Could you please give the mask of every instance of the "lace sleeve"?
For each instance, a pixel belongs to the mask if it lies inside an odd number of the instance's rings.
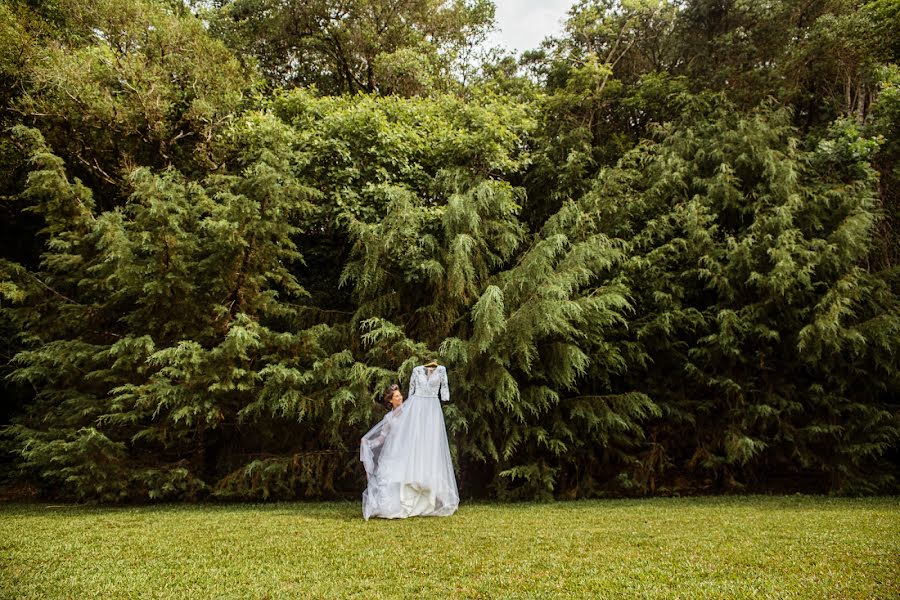
[[[440,366],[441,371],[440,392],[439,392],[441,400],[444,402],[449,402],[450,397],[447,374],[446,367]]]
[[[411,373],[407,395],[409,397],[415,394],[415,389],[416,373],[414,367]]]

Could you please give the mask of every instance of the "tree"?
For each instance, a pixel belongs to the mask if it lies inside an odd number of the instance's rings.
[[[38,389],[36,400],[7,432],[18,440],[25,467],[37,473],[40,481],[69,496],[110,500],[192,496],[208,487],[203,478],[218,465],[207,464],[208,450],[223,426],[252,411],[252,399],[263,396],[287,376],[305,377],[295,367],[307,367],[322,354],[317,341],[323,330],[292,328],[296,315],[289,301],[305,293],[287,265],[301,258],[292,240],[313,192],[288,176],[292,131],[270,116],[249,114],[228,132],[241,143],[227,155],[228,170],[194,183],[173,169],[158,173],[139,167],[130,176],[134,191],[125,206],[99,211],[88,187],[66,175],[63,161],[51,153],[39,131],[19,126],[14,133],[27,149],[33,166],[25,193],[46,224],[41,233],[47,240],[39,272],[5,262],[7,313],[18,326],[27,349],[16,354],[14,378]]]
[[[254,83],[223,44],[209,36],[197,18],[152,0],[133,2],[122,0],[78,0],[57,5],[41,4],[37,15],[20,8],[18,51],[25,59],[16,70],[23,89],[9,104],[20,122],[40,128],[46,139],[88,186],[101,192],[97,201],[114,205],[130,193],[124,176],[135,166],[174,167],[190,173],[216,167],[209,159],[209,146],[214,133],[227,125],[233,113],[247,107]],[[51,18],[61,22],[59,34],[45,33]]]
[[[450,74],[456,60],[482,38],[493,23],[494,5],[487,0],[417,0],[401,2],[382,0],[357,0],[338,2],[331,0],[302,1],[294,0],[233,0],[221,3],[210,15],[211,30],[239,54],[254,57],[272,88],[315,85],[322,92],[332,94],[361,91],[408,95],[427,94],[431,89],[446,90],[450,85]]]
[[[539,97],[542,125],[536,141],[534,166],[525,178],[532,226],[536,228],[567,200],[576,199],[590,189],[592,179],[602,167],[612,165],[641,139],[647,136],[651,126],[678,115],[681,95],[688,87],[688,82],[668,71],[671,63],[668,46],[678,14],[674,3],[663,1],[618,2],[585,0],[571,6],[563,37],[545,39],[542,49],[523,56],[523,63],[545,81],[545,96]]]
[[[811,478],[822,490],[891,489],[894,473],[881,462],[900,434],[895,393],[900,383],[896,348],[900,314],[895,272],[869,270],[864,262],[872,248],[874,225],[880,217],[874,191],[875,175],[867,161],[878,145],[839,123],[815,151],[803,151],[787,110],[763,107],[746,116],[720,100],[711,103],[697,102],[683,119],[665,128],[661,141],[636,148],[615,168],[603,172],[584,201],[595,207],[606,234],[630,240],[631,251],[623,264],[623,277],[634,293],[638,315],[629,323],[630,338],[650,360],[646,370],[630,370],[626,382],[654,381],[642,389],[661,406],[664,418],[650,426],[648,434],[659,447],[649,448],[633,473],[633,482],[645,485],[655,477],[687,473],[695,482],[705,477],[735,488],[783,473]]]

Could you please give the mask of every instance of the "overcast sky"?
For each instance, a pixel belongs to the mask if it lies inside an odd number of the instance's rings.
[[[485,42],[488,47],[499,45],[517,53],[530,49],[536,48],[546,36],[559,34],[562,29],[562,20],[568,10],[577,0],[494,0],[496,8],[496,22],[498,31],[493,32]]]

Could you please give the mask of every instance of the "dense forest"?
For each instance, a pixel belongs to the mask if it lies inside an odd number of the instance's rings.
[[[580,0],[569,9],[562,34],[518,55],[483,44],[496,19],[489,0],[0,0],[0,300],[3,482],[46,498],[104,502],[215,499],[357,498],[365,483],[358,438],[384,414],[377,401],[387,383],[406,385],[412,368],[433,356],[448,368],[451,400],[444,410],[462,498],[535,499],[782,490],[846,494],[898,492],[900,419],[900,3],[895,0]]]

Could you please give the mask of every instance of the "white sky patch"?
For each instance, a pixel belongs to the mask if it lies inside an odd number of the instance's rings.
[[[495,0],[497,31],[492,32],[484,43],[484,47],[502,46],[517,54],[523,51],[537,48],[545,37],[560,34],[562,30],[562,23],[569,8],[574,4],[576,0]]]

